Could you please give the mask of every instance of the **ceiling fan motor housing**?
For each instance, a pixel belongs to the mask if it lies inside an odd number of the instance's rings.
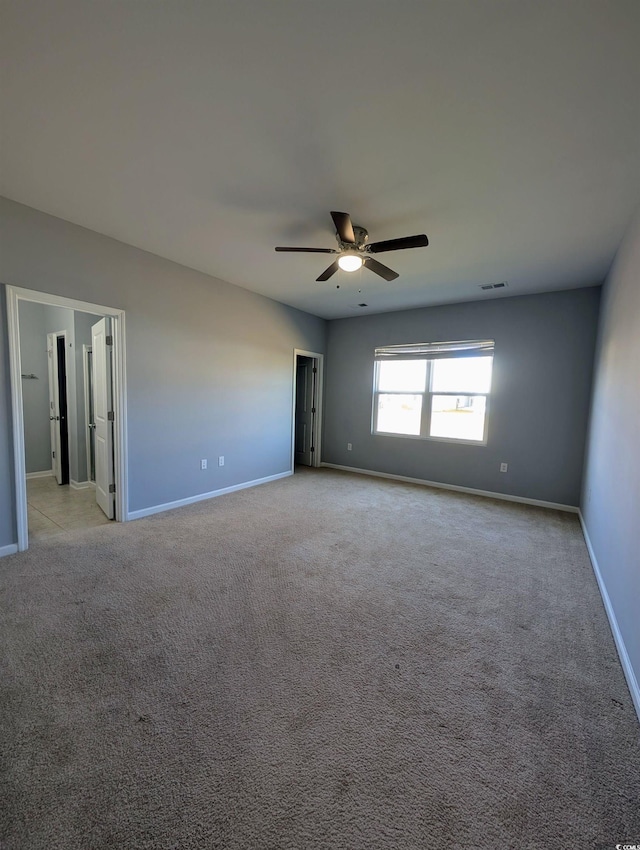
[[[341,240],[340,235],[336,232],[336,238],[341,250],[362,250],[365,246],[369,238],[368,231],[364,228],[353,224],[353,230],[355,239],[355,243],[345,242]]]

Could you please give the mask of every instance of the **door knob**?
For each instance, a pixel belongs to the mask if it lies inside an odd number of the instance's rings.
[[[52,416],[49,417],[51,422],[52,421],[56,418]]]

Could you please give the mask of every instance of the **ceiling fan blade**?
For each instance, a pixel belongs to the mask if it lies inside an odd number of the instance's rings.
[[[275,248],[275,252],[287,252],[310,253],[326,253],[333,254],[338,253],[337,249],[327,248],[316,248],[294,247],[285,247],[279,246]]]
[[[382,277],[386,280],[389,281],[393,280],[399,277],[399,274],[371,257],[366,257],[363,263],[365,267]]]
[[[336,229],[341,241],[344,243],[354,244],[356,240],[351,219],[349,214],[343,212],[331,211],[331,216],[334,222]]]
[[[315,281],[326,281],[334,274],[339,270],[339,266],[337,261],[333,262]]]
[[[420,234],[418,235],[372,243],[367,246],[367,250],[372,253],[377,253],[411,248],[424,247],[428,246],[429,242],[426,234]]]

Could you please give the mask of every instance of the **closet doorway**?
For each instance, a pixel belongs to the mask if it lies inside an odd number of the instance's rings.
[[[319,353],[294,349],[293,390],[292,439],[292,449],[291,468],[293,472],[296,466],[319,467],[321,463],[322,392],[324,355]]]

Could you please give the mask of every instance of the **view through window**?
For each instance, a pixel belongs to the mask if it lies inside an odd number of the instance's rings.
[[[493,355],[493,344],[488,341],[480,342],[425,344],[376,350],[373,425],[373,433],[476,442],[486,441],[487,402],[491,386]],[[402,356],[407,349],[411,351],[411,356]],[[394,348],[400,349],[396,355]]]

